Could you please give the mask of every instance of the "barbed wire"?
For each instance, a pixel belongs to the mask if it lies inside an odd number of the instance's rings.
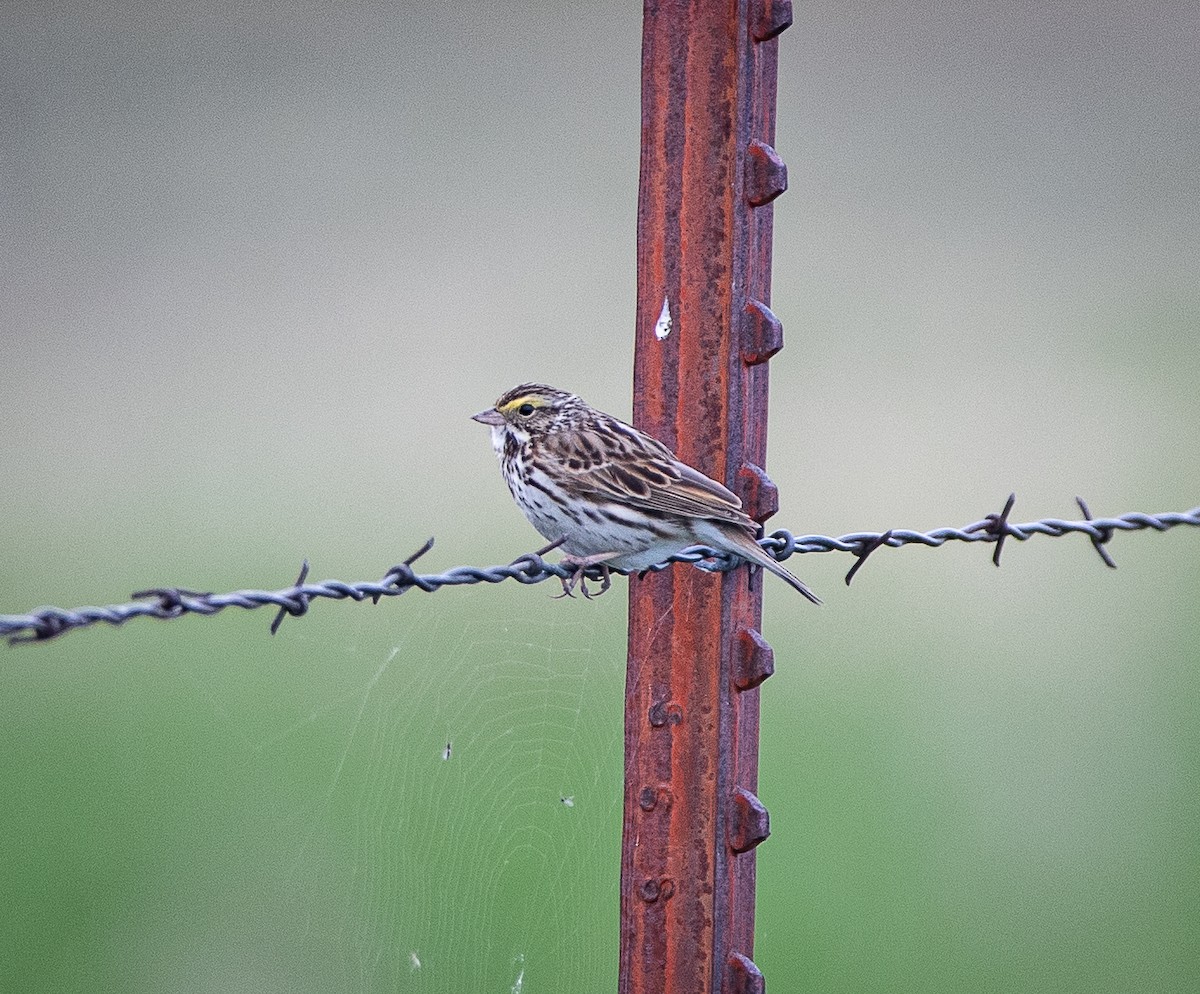
[[[190,614],[212,616],[231,606],[249,610],[272,605],[279,609],[269,631],[274,634],[285,617],[304,615],[315,598],[377,602],[416,589],[431,593],[443,587],[512,581],[532,585],[555,577],[567,582],[576,572],[571,567],[545,561],[542,556],[562,542],[522,556],[508,564],[485,567],[459,566],[441,573],[416,574],[411,566],[433,547],[432,538],[408,558],[388,570],[380,580],[350,583],[334,580],[306,584],[310,564],[305,560],[296,583],[279,591],[241,590],[228,593],[199,592],[171,586],[135,592],[131,603],[71,609],[40,607],[25,614],[0,615],[0,636],[7,636],[10,645],[51,640],[69,631],[101,623],[117,626],[135,618],[175,619]],[[1167,530],[1180,525],[1200,526],[1200,506],[1185,512],[1150,514],[1135,512],[1111,518],[1094,518],[1083,499],[1075,498],[1085,519],[1075,521],[1051,518],[1016,525],[1008,521],[1016,496],[1011,494],[1002,511],[960,528],[940,528],[926,533],[901,528],[880,532],[855,532],[836,538],[817,535],[796,536],[782,528],[758,540],[766,552],[781,562],[798,553],[845,552],[857,558],[844,579],[848,586],[869,556],[882,547],[896,548],[914,544],[937,548],[950,541],[994,543],[993,562],[997,567],[1007,538],[1025,541],[1037,534],[1055,538],[1074,533],[1086,534],[1108,568],[1117,567],[1105,546],[1117,531]],[[727,571],[743,561],[704,547],[692,547],[643,572],[658,572],[677,562],[694,564],[707,571]],[[591,580],[602,580],[601,567],[591,567],[583,574]],[[612,570],[625,576],[629,571]]]

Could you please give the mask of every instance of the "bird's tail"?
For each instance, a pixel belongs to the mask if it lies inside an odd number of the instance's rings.
[[[768,570],[778,576],[799,592],[813,604],[819,605],[823,602],[806,584],[764,551],[753,538],[743,532],[731,530],[730,538],[737,547],[736,551],[746,559]]]

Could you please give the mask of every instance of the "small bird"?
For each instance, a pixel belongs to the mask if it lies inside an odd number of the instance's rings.
[[[609,587],[608,567],[634,572],[662,563],[673,554],[696,544],[731,554],[775,573],[816,605],[821,601],[804,583],[767,554],[755,541],[760,526],[741,510],[741,500],[728,489],[678,459],[665,445],[621,420],[593,408],[576,395],[541,384],[527,382],[508,391],[493,406],[473,416],[474,420],[490,426],[502,473],[516,503],[541,535],[564,548],[564,564],[576,570],[562,585],[567,596],[579,584],[585,597],[590,595],[582,578],[587,567],[600,565],[603,577],[601,593]]]

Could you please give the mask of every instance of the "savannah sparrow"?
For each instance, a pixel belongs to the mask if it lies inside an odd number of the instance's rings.
[[[503,394],[493,406],[472,417],[490,427],[503,475],[515,501],[540,534],[563,547],[566,565],[577,568],[571,580],[563,582],[565,594],[581,583],[586,567],[600,565],[604,578],[601,592],[609,586],[608,567],[632,572],[644,570],[695,544],[741,557],[780,576],[813,603],[821,603],[814,592],[757,545],[758,525],[742,511],[738,496],[680,460],[662,443],[616,418],[592,408],[577,396],[542,384],[522,384]]]

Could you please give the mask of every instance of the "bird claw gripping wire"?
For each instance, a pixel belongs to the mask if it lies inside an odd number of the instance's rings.
[[[541,582],[551,576],[556,576],[562,584],[562,592],[553,599],[574,598],[574,590],[578,589],[585,599],[590,600],[604,593],[611,585],[611,574],[615,572],[625,576],[625,572],[601,563],[579,562],[568,556],[559,564],[548,564],[542,557],[547,553],[563,545],[569,537],[565,535],[536,551],[520,556],[509,564],[507,575],[525,584]],[[600,589],[593,594],[586,585],[588,580],[600,583]]]

